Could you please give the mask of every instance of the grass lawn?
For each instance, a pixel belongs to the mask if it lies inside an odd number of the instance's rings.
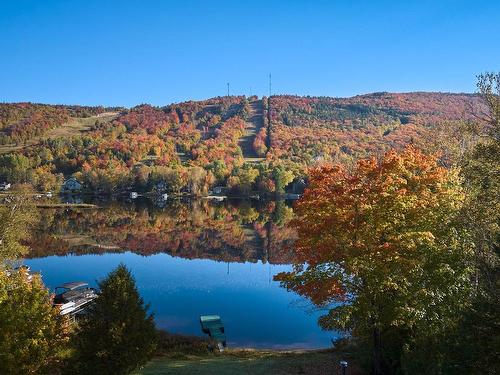
[[[275,351],[231,350],[224,353],[208,356],[187,356],[183,358],[170,358],[166,357],[154,359],[134,375],[158,375],[162,374],[195,375],[243,375],[248,374],[257,375],[261,374],[284,375],[300,374],[323,375],[337,374],[340,359],[339,354],[331,350],[279,352]],[[350,368],[349,375],[355,375],[360,373]]]

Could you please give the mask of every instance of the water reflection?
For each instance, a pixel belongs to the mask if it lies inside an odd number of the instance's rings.
[[[93,254],[129,250],[140,255],[149,255],[162,252],[189,259],[211,259],[228,262],[255,262],[259,260],[276,264],[291,263],[293,259],[292,245],[297,233],[286,225],[294,213],[291,208],[283,202],[267,202],[266,204],[254,205],[247,201],[236,201],[215,204],[205,200],[197,200],[189,202],[172,201],[164,208],[153,207],[147,200],[127,204],[115,202],[105,204],[99,209],[73,209],[69,210],[47,209],[42,211],[41,227],[30,243],[32,250],[31,257],[89,253]]]
[[[170,202],[163,208],[152,207],[147,201],[132,204],[108,203],[98,209],[57,210],[51,209],[42,211],[41,227],[31,242],[33,252],[27,262],[33,270],[40,270],[46,283],[51,287],[70,280],[83,280],[94,281],[103,277],[122,261],[132,270],[144,299],[150,303],[158,325],[171,331],[190,334],[200,334],[198,316],[206,314],[221,314],[227,329],[229,345],[243,347],[296,348],[327,347],[335,334],[321,331],[316,324],[318,313],[310,313],[298,296],[283,289],[271,278],[276,273],[288,270],[293,256],[292,247],[296,233],[286,225],[293,215],[292,209],[282,202],[253,205],[248,202],[234,202],[214,204],[206,201]]]

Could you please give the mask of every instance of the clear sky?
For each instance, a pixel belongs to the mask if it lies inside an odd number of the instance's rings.
[[[128,106],[144,103],[159,105],[192,99],[201,99],[225,94],[227,81],[233,94],[268,94],[268,73],[273,76],[273,93],[306,95],[347,96],[377,91],[435,91],[474,92],[475,75],[485,71],[500,71],[500,0],[469,0],[319,1],[273,1],[115,0],[0,0],[0,101],[28,101],[48,103],[121,105]]]

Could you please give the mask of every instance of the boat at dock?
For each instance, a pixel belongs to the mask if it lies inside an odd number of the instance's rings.
[[[88,283],[84,282],[69,282],[55,288],[55,292],[56,294],[53,301],[53,306],[59,308],[61,315],[75,315],[83,313],[85,309],[94,299],[98,297],[98,294],[96,289],[88,287]]]

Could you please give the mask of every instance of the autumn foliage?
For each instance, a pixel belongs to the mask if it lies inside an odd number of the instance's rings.
[[[314,265],[327,261],[339,261],[348,257],[364,256],[369,252],[376,256],[397,255],[408,250],[408,239],[401,235],[400,230],[404,226],[407,232],[420,229],[424,225],[437,218],[439,211],[446,213],[459,205],[460,194],[450,188],[452,173],[436,164],[436,160],[411,147],[401,154],[391,150],[380,162],[374,158],[359,161],[353,173],[338,165],[325,165],[310,171],[310,184],[303,197],[296,205],[297,218],[295,222],[301,235],[297,250],[302,260]],[[430,234],[430,226],[428,231],[420,231],[420,240],[425,241]],[[438,230],[440,225],[446,225],[447,221],[437,220],[438,227],[432,227],[433,231]]]
[[[117,111],[123,109],[116,107],[105,107],[99,106],[95,107],[72,105],[52,105],[29,103],[0,103],[0,144],[21,142],[26,141],[38,136],[42,136],[49,130],[59,127],[74,117],[87,117],[97,115],[109,111]]]
[[[438,125],[459,120],[467,108],[484,105],[478,96],[462,94],[424,93],[392,94],[386,92],[346,98],[274,96],[268,99],[246,98],[242,96],[219,97],[201,101],[191,101],[159,107],[144,104],[128,109],[92,107],[45,105],[22,103],[0,105],[0,143],[25,142],[25,146],[19,149],[7,148],[11,153],[0,154],[0,179],[15,183],[28,182],[43,190],[57,190],[64,178],[72,175],[82,182],[89,191],[112,194],[131,188],[139,191],[151,188],[153,174],[158,181],[159,174],[149,168],[162,169],[166,175],[178,175],[180,183],[168,187],[171,193],[180,191],[197,195],[204,194],[215,186],[230,186],[233,194],[247,194],[257,191],[262,194],[279,194],[293,189],[287,184],[305,178],[308,168],[325,163],[352,165],[359,159],[374,156],[379,157],[390,150],[400,150],[410,143],[421,148],[435,141]],[[247,121],[254,121],[256,134],[250,136],[247,148],[255,152],[255,156],[265,158],[260,164],[256,178],[249,184],[238,186],[239,181],[247,182],[241,140],[247,136]],[[49,137],[49,130],[60,127],[75,119],[96,115],[88,121],[90,127],[73,135]],[[280,169],[291,173],[291,178],[281,179]],[[115,115],[95,116],[112,109]],[[189,181],[196,174],[196,181]]]
[[[296,244],[297,262],[293,272],[279,274],[276,278],[285,286],[310,299],[314,304],[328,308],[329,312],[319,320],[323,327],[348,331],[359,337],[375,337],[375,354],[379,372],[382,365],[382,341],[395,329],[400,337],[410,340],[408,333],[424,328],[439,331],[444,319],[454,319],[449,314],[451,305],[456,307],[455,312],[460,310],[469,290],[468,276],[469,272],[465,265],[469,248],[455,221],[463,199],[456,173],[439,166],[435,157],[426,155],[411,146],[402,152],[391,151],[379,160],[372,158],[359,161],[352,171],[341,166],[325,165],[310,171],[310,184],[296,207],[296,217],[293,222],[298,231],[299,238]],[[440,302],[436,303],[436,295],[440,295]]]
[[[287,160],[304,165],[311,166],[323,161],[349,163],[357,159],[372,156],[380,156],[392,149],[403,149],[407,144],[421,145],[425,144],[429,135],[434,132],[437,125],[444,121],[450,122],[471,118],[470,108],[484,106],[478,95],[435,93],[392,93],[382,92],[345,98],[315,97],[304,97],[284,95],[270,97],[271,143],[268,158],[272,160]]]

